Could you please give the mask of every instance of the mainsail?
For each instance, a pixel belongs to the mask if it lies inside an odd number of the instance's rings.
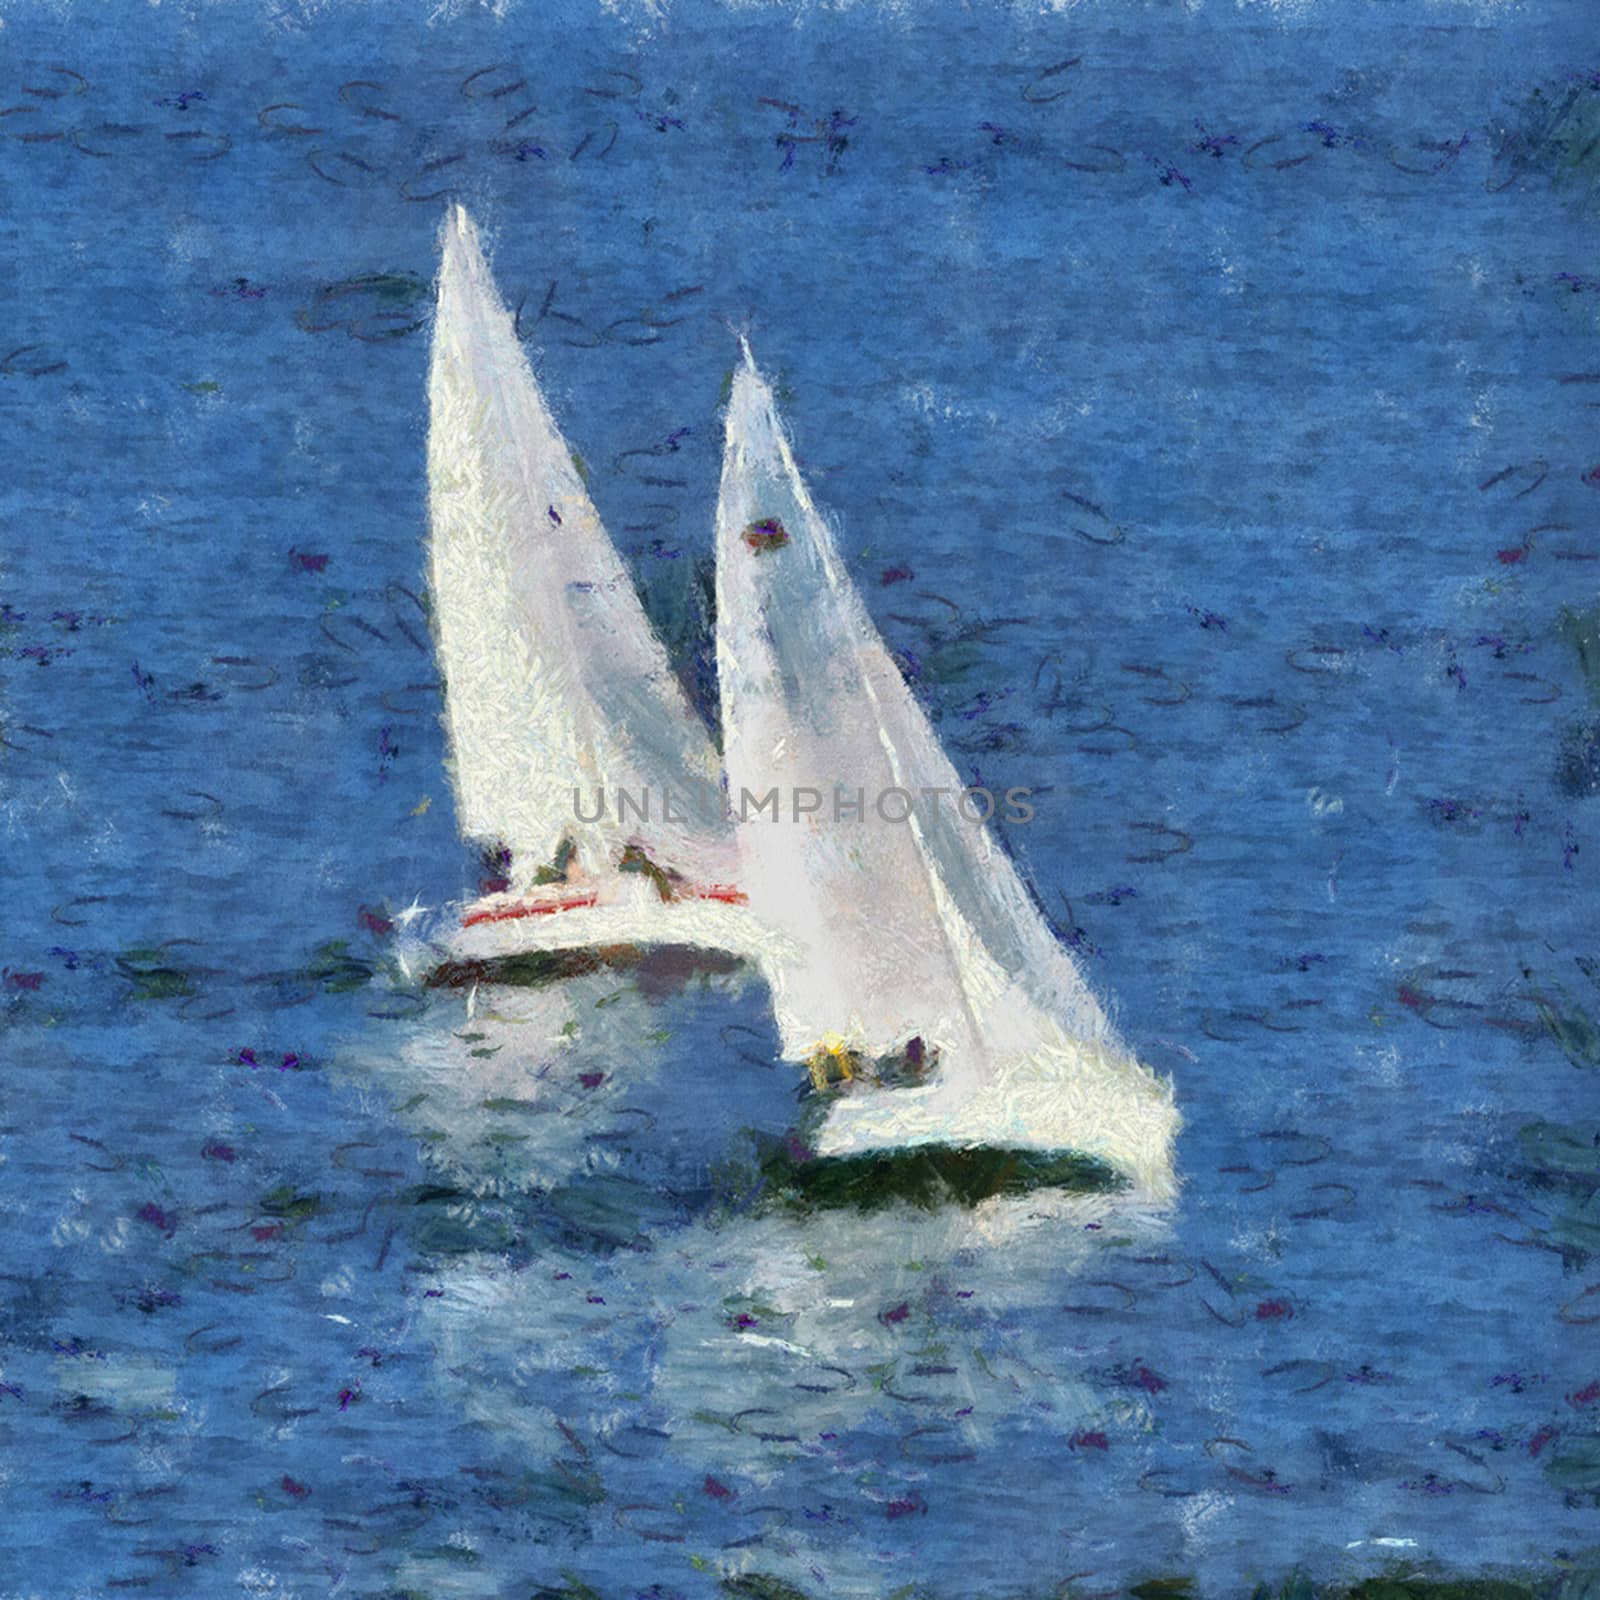
[[[916,1088],[857,1089],[834,1103],[817,1143],[825,1155],[920,1142],[1072,1148],[1103,1157],[1157,1194],[1172,1188],[1171,1145],[1179,1122],[1169,1089],[1126,1050],[1071,958],[1053,937],[1003,850],[957,807],[963,786],[878,635],[799,474],[768,385],[746,349],[730,400],[717,526],[718,654],[727,783],[736,810],[743,885],[753,914],[783,936],[785,955],[768,963],[784,1054],[802,1060],[831,1035],[868,1057],[889,1057],[915,1039],[939,1054],[934,1080]]]
[[[707,730],[691,710],[547,407],[464,209],[456,206],[445,222],[429,388],[431,584],[460,826],[468,839],[511,851],[511,888],[519,892],[568,847],[591,882],[615,868],[629,843],[646,849],[651,866],[703,883],[726,879],[731,849],[721,820],[719,767]],[[626,823],[619,816],[624,793],[633,801]]]

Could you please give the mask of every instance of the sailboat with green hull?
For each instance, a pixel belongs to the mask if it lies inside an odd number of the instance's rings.
[[[804,484],[772,393],[746,342],[729,403],[717,519],[717,648],[725,769],[730,792],[819,795],[821,804],[739,821],[739,878],[752,914],[781,938],[764,957],[784,1056],[807,1064],[827,1110],[810,1141],[817,1156],[836,1160],[891,1151],[1069,1151],[1104,1165],[1156,1198],[1175,1192],[1172,1151],[1179,1122],[1171,1087],[1130,1052],[990,832],[954,802],[964,787],[851,584],[829,527]],[[866,797],[944,795],[944,804],[882,805]]]

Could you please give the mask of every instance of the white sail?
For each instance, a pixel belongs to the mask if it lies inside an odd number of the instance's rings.
[[[729,798],[748,818],[739,829],[741,883],[755,914],[787,936],[797,955],[773,972],[774,1003],[784,1054],[801,1060],[832,1032],[871,1055],[889,1054],[914,1036],[970,1039],[955,951],[949,947],[919,845],[909,825],[885,820],[873,802],[899,781],[858,659],[865,619],[851,590],[840,585],[830,537],[793,467],[764,382],[748,363],[734,378],[717,520],[717,653]],[[796,798],[821,797],[818,810],[796,814]],[[776,817],[760,803],[775,792]]]
[[[891,659],[841,564],[830,530],[808,496],[766,384],[746,350],[731,396],[718,517],[718,654],[729,797],[746,811],[738,830],[742,877],[752,913],[782,934],[789,954],[768,963],[784,1053],[802,1060],[831,1034],[868,1056],[892,1055],[916,1037],[940,1052],[933,1082],[913,1088],[856,1089],[833,1104],[818,1143],[823,1154],[921,1142],[1069,1148],[1100,1156],[1157,1194],[1172,1189],[1171,1145],[1179,1122],[1169,1088],[1128,1054],[1068,953],[1054,939],[1003,851],[956,807],[961,783]],[[780,815],[756,807],[776,788]]]
[[[720,790],[718,765],[707,731],[688,704],[544,400],[464,210],[456,207],[445,223],[429,386],[431,585],[460,827],[469,839],[510,849],[512,889],[524,889],[568,841],[590,882],[614,870],[627,843],[641,843],[657,866],[703,883],[726,879],[731,849],[717,806],[703,801]],[[621,792],[634,799],[625,822],[618,817]],[[639,821],[640,797],[650,809],[649,822]]]

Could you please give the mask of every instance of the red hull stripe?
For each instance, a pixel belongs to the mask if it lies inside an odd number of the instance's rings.
[[[520,919],[528,916],[553,914],[572,909],[591,907],[598,903],[598,893],[582,897],[547,904],[521,903],[507,907],[468,913],[462,919],[462,927],[470,927],[481,923]]]
[[[462,927],[470,927],[479,924],[515,920],[530,916],[555,914],[569,910],[592,907],[599,903],[598,891],[554,902],[521,902],[503,907],[470,912],[462,917]],[[743,892],[725,884],[687,889],[686,894],[694,898],[736,905],[745,905],[747,897]]]

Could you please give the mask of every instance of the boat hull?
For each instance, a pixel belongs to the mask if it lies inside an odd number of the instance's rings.
[[[845,1158],[924,1147],[1075,1153],[1121,1174],[1147,1197],[1167,1201],[1178,1191],[1171,1155],[1181,1122],[1170,1085],[1133,1058],[1092,1043],[1061,1039],[1011,1059],[994,1061],[987,1076],[977,1083],[943,1071],[930,1084],[886,1089],[856,1084],[828,1097],[825,1115],[809,1143],[818,1157]]]
[[[928,1211],[949,1204],[973,1207],[986,1201],[1020,1196],[1044,1189],[1081,1194],[1114,1193],[1128,1188],[1129,1180],[1109,1164],[1077,1153],[992,1145],[954,1146],[931,1142],[893,1149],[874,1148],[850,1155],[825,1156],[799,1153],[776,1142],[762,1160],[761,1169],[771,1194],[786,1207],[800,1211],[841,1209],[871,1211],[899,1203]]]
[[[519,913],[514,902],[480,902],[463,913],[462,924],[448,940],[446,957],[428,975],[433,987],[463,987],[475,983],[524,983],[553,981],[605,968],[625,969],[648,961],[676,969],[727,972],[746,962],[761,962],[771,939],[741,905],[708,898],[667,901],[639,896],[619,903],[578,905],[552,910],[533,904]]]

